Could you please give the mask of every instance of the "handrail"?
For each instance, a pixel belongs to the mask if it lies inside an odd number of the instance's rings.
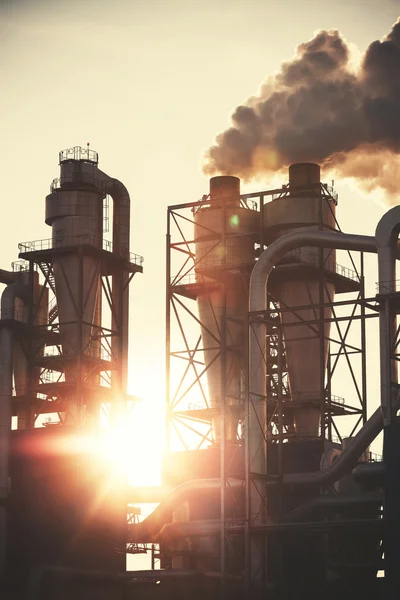
[[[198,202],[202,202],[192,208],[193,215],[196,215],[198,211],[208,208],[215,207],[221,207],[224,203],[219,202],[214,202],[210,201],[209,195],[202,197],[202,199]],[[258,207],[256,202],[252,200],[245,197],[240,197],[240,203],[239,207],[237,206],[232,206],[228,204],[228,207],[237,208],[242,208],[248,210],[254,211],[258,211]]]
[[[96,236],[81,235],[79,236],[67,236],[60,240],[54,240],[50,238],[32,241],[22,242],[18,244],[19,251],[25,253],[33,252],[37,251],[54,249],[64,247],[72,247],[86,245],[92,246],[103,249],[108,252],[117,254],[129,260],[130,263],[142,266],[144,261],[143,256],[133,253],[132,253],[124,249],[114,253],[113,243],[108,240],[99,238]]]
[[[198,269],[203,265],[208,268],[218,267],[225,268],[238,267],[243,264],[248,264],[249,260],[238,252],[225,258],[225,263],[219,258],[209,255],[204,258],[199,260],[196,265]],[[319,268],[319,255],[308,253],[303,253],[299,251],[293,251],[285,255],[284,260],[281,264],[287,264],[287,259],[294,259],[296,264],[304,266],[311,266]],[[328,261],[321,267],[325,270],[353,281],[360,282],[360,276],[356,271],[332,261]],[[203,276],[197,272],[197,274],[192,272],[180,278],[176,275],[171,276],[170,285],[185,285],[203,283],[198,279]]]
[[[78,146],[74,146],[74,147],[63,150],[59,152],[59,163],[61,164],[66,161],[71,160],[82,160],[90,162],[96,165],[98,164],[98,153],[95,151],[90,149],[88,145],[85,149],[85,147]]]
[[[326,270],[354,281],[360,281],[360,276],[356,271],[332,261],[328,259],[322,264],[322,268]],[[320,257],[315,253],[304,253],[301,248],[299,248],[286,254],[283,260],[287,261],[287,258],[295,258],[295,260],[303,265],[311,264],[316,267],[320,267]]]
[[[25,260],[21,259],[19,260],[14,261],[11,263],[12,271],[15,272],[25,272],[29,271],[30,267],[30,262]],[[37,270],[37,265],[34,265],[34,270]]]
[[[376,282],[376,290],[377,294],[387,294],[396,293],[400,287],[400,280],[394,280],[392,281],[388,281],[382,282],[380,281]]]

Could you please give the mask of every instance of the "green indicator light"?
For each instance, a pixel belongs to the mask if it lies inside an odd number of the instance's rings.
[[[239,226],[239,219],[238,215],[232,215],[229,220],[231,227],[233,227],[235,228]]]

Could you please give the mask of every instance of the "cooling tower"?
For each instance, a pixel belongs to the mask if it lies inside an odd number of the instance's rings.
[[[208,383],[210,407],[216,409],[212,423],[214,441],[218,442],[220,437],[219,424],[219,408],[223,381],[221,371],[222,366],[219,342],[223,336],[226,340],[225,381],[225,400],[229,408],[226,415],[225,424],[226,439],[235,440],[237,436],[237,429],[242,399],[243,385],[241,371],[242,356],[244,345],[244,322],[232,322],[229,317],[244,319],[248,310],[248,294],[249,274],[254,263],[254,243],[251,233],[256,230],[257,212],[240,206],[240,179],[230,176],[220,176],[210,179],[210,197],[208,203],[198,208],[194,218],[196,262],[195,270],[197,283],[202,284],[202,291],[197,300]],[[220,333],[225,322],[226,324],[225,336]]]
[[[321,282],[321,260],[324,269],[331,270],[335,268],[335,252],[331,250],[320,250],[314,247],[305,247],[286,256],[282,262],[281,272],[277,271],[275,275],[274,296],[280,303],[284,342],[290,390],[290,399],[298,408],[293,407],[294,425],[297,436],[315,437],[319,435],[320,409],[322,397],[324,393],[322,382],[324,377],[327,358],[330,323],[326,321],[331,317],[331,309],[326,307],[321,315],[319,307],[321,299],[324,304],[333,300],[334,294],[334,284],[325,281]],[[302,163],[292,165],[289,170],[289,185],[281,195],[264,206],[264,227],[266,240],[270,243],[293,230],[305,229],[309,230],[328,229],[335,230],[335,203],[321,197],[320,168],[317,164]],[[318,321],[322,315],[325,322],[322,326]],[[307,307],[298,310],[293,307]],[[311,325],[305,323],[313,321]]]

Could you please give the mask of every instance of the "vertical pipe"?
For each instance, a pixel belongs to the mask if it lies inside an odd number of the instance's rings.
[[[220,324],[221,330],[220,347],[221,383],[220,396],[220,457],[221,479],[221,561],[220,569],[221,573],[221,588],[223,600],[225,599],[226,585],[226,555],[227,547],[225,535],[225,520],[226,482],[226,400],[227,334],[227,315],[226,304],[227,298],[226,287],[227,283],[226,278],[226,247],[227,243],[226,236],[226,205],[224,202],[221,209],[222,213],[222,222],[221,239],[223,251],[222,269],[225,274],[224,281],[222,282],[221,313],[221,320]]]
[[[265,484],[267,452],[266,435],[266,371],[265,362],[266,330],[265,317],[252,319],[249,329],[249,357],[250,361],[249,402],[249,424],[248,428],[249,446],[248,450],[249,466],[249,529],[250,577],[253,582],[262,578],[265,565],[265,549],[257,544],[257,540],[252,537],[251,528],[265,525],[265,518],[266,482]],[[261,286],[264,299],[264,307],[266,304],[266,289],[265,284]],[[255,377],[255,371],[262,372],[262,377]]]
[[[330,346],[328,350],[327,365],[327,379],[328,383],[327,388],[327,405],[328,421],[327,426],[328,424],[328,430],[327,434],[330,441],[332,441],[332,417],[333,419],[332,410],[332,401],[331,403],[332,395],[332,370],[331,357]]]
[[[170,210],[168,207],[167,214],[167,224],[166,247],[166,255],[167,259],[166,264],[166,335],[165,339],[166,349],[166,379],[165,383],[166,405],[166,416],[165,443],[166,451],[170,452],[170,429],[171,425],[170,386],[170,372],[171,360],[170,356],[171,346],[171,278],[171,245],[170,222]]]
[[[279,434],[278,457],[278,486],[279,508],[279,513],[278,517],[280,522],[283,513],[283,473],[283,408],[282,385],[283,385],[282,370],[283,339],[282,332],[282,325],[279,325],[278,330],[278,414]]]
[[[226,439],[225,414],[226,410],[225,401],[226,367],[226,333],[227,329],[226,320],[226,313],[223,309],[221,316],[221,343],[220,347],[221,357],[221,365],[220,420],[220,458],[221,480],[220,513],[221,511],[221,562],[220,566],[221,576],[221,588],[223,600],[225,599],[226,583],[226,554],[227,546],[225,536],[225,522],[226,516],[225,512],[226,492],[226,463]]]
[[[325,326],[324,319],[325,315],[324,300],[324,281],[323,277],[324,259],[324,252],[323,248],[318,248],[318,255],[319,268],[318,277],[318,302],[319,306],[318,313],[319,313],[318,318],[319,322],[318,326],[319,330],[319,347],[320,345],[319,358],[320,363],[319,365],[320,375],[319,379],[320,403],[320,435],[321,439],[325,439],[325,354]],[[319,221],[318,226],[318,230],[323,231],[323,204],[324,200],[319,187],[319,194],[318,198],[319,202],[318,213],[319,211],[318,217]],[[330,301],[329,295],[326,299]]]
[[[361,289],[360,293],[361,299],[361,361],[362,383],[362,422],[365,423],[367,419],[367,378],[366,341],[366,318],[365,295],[365,284],[364,261],[364,252],[360,252]]]
[[[379,323],[380,327],[380,348],[381,388],[381,406],[383,414],[384,426],[390,425],[392,418],[392,405],[394,400],[392,396],[395,392],[393,384],[398,383],[397,362],[393,356],[393,346],[396,335],[397,323],[395,311],[392,309],[388,292],[396,292],[396,259],[397,243],[400,226],[400,206],[396,206],[390,210],[382,217],[377,226],[375,236],[378,255],[379,290],[382,295]]]
[[[246,392],[244,413],[245,433],[245,520],[245,592],[244,596],[245,600],[250,599],[250,584],[251,580],[250,571],[251,560],[250,551],[250,487],[251,483],[250,472],[250,390],[250,370],[249,348],[250,348],[249,335],[251,324],[250,316],[247,312],[246,319],[246,375],[245,388]]]

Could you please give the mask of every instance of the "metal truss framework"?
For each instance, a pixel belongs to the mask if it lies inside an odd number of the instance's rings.
[[[169,206],[166,243],[167,259],[166,288],[166,353],[167,441],[169,450],[202,449],[212,444],[211,429],[212,419],[218,414],[223,432],[233,409],[227,397],[226,357],[233,354],[240,365],[244,387],[236,444],[228,443],[223,434],[220,443],[220,470],[222,482],[221,505],[221,578],[223,590],[237,571],[237,564],[245,554],[244,580],[250,585],[252,579],[262,578],[264,574],[250,572],[249,553],[259,548],[261,555],[265,550],[265,535],[260,535],[256,517],[252,523],[248,510],[244,521],[231,520],[227,511],[227,497],[232,498],[231,484],[234,479],[242,481],[247,500],[252,488],[264,497],[263,486],[248,460],[244,460],[244,471],[237,473],[237,456],[243,457],[245,432],[249,417],[243,410],[254,411],[256,402],[249,391],[247,343],[240,354],[230,341],[230,324],[241,322],[245,341],[249,330],[257,320],[265,323],[267,334],[265,347],[260,349],[266,363],[267,379],[266,394],[267,427],[259,423],[267,446],[282,444],[295,436],[292,414],[296,403],[290,395],[285,356],[285,330],[281,319],[285,311],[298,312],[298,324],[305,326],[321,341],[321,376],[318,404],[321,418],[320,438],[332,441],[341,441],[344,435],[339,416],[353,416],[351,427],[344,428],[346,436],[352,436],[367,419],[366,350],[366,324],[369,319],[378,316],[379,308],[374,298],[365,299],[364,280],[364,258],[361,252],[356,266],[356,253],[348,253],[351,269],[337,265],[328,267],[326,254],[321,250],[316,264],[305,263],[293,252],[289,260],[277,266],[270,281],[267,310],[249,314],[246,321],[227,315],[220,320],[219,337],[215,339],[215,360],[220,360],[222,385],[220,409],[210,408],[207,390],[207,370],[199,327],[204,325],[199,318],[196,305],[197,296],[203,292],[202,285],[194,271],[198,264],[195,253],[194,226],[194,213],[208,201],[206,196],[200,202]],[[303,306],[287,308],[274,296],[274,283],[294,272],[310,275],[319,281],[319,298],[313,305],[313,318],[306,321],[301,316]],[[289,194],[289,188],[241,195],[241,207],[259,211],[259,227],[254,233],[255,256],[265,249],[263,225],[264,204],[267,197],[278,198]],[[320,199],[320,228],[322,228],[322,204],[335,204],[337,199],[332,190],[321,184],[314,192]],[[346,390],[346,399],[335,395],[335,382],[345,367],[353,388]],[[240,274],[246,286],[254,263],[240,265]],[[331,310],[329,337],[325,339],[324,330],[326,307]],[[333,283],[336,294],[346,294],[344,300],[332,299],[328,283]],[[278,448],[278,483],[282,478],[282,453]],[[227,237],[223,232],[215,243],[225,247]],[[324,343],[329,349],[325,370]],[[238,542],[238,531],[242,531],[244,545]],[[233,268],[227,263],[226,270]]]
[[[123,392],[126,366],[121,358],[126,352],[126,309],[128,301],[128,286],[136,272],[141,272],[142,268],[121,257],[117,257],[110,252],[86,244],[59,249],[54,248],[40,251],[23,252],[19,255],[24,261],[20,268],[29,271],[31,297],[29,314],[26,323],[17,323],[21,329],[20,341],[28,363],[28,378],[26,389],[15,389],[13,414],[20,418],[23,428],[34,427],[39,415],[56,414],[60,425],[67,424],[80,424],[90,416],[100,422],[101,413],[103,419],[109,420],[127,409],[128,396]],[[80,351],[61,347],[60,327],[53,267],[53,260],[57,255],[62,272],[63,266],[62,257],[77,256],[77,268],[78,294],[73,293],[65,276],[71,304],[74,308],[75,316],[68,324],[74,324],[82,334],[83,327],[90,328],[90,337]],[[84,310],[90,290],[99,284],[99,293],[94,323],[84,322]],[[97,259],[97,267],[86,287],[86,297],[83,297],[84,258],[87,254]],[[40,297],[34,301],[34,271],[40,271],[45,281]],[[48,321],[43,323],[38,314],[42,299],[46,293],[50,297]],[[74,381],[65,381],[65,368],[75,369]],[[102,326],[102,316],[104,312],[109,315],[109,327]],[[77,413],[70,413],[70,398],[79,408]]]

